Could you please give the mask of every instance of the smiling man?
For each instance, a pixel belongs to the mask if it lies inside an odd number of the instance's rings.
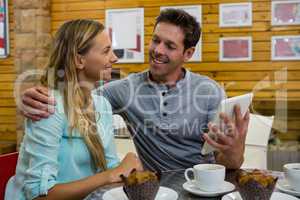
[[[119,113],[128,123],[128,127],[140,158],[146,168],[165,171],[184,169],[200,163],[211,163],[216,162],[224,165],[228,168],[239,168],[243,161],[244,146],[250,114],[247,113],[243,119],[237,106],[235,122],[223,115],[221,117],[230,129],[225,136],[216,126],[207,125],[213,117],[220,102],[225,96],[223,89],[214,81],[205,76],[193,73],[184,68],[183,64],[190,59],[200,38],[200,27],[195,18],[182,10],[172,9],[166,9],[157,17],[149,50],[149,69],[143,72],[130,75],[126,78],[112,82],[98,89],[99,94],[104,95],[110,102],[115,113]],[[23,110],[26,116],[36,120],[48,116],[47,103],[55,101],[47,96],[47,88],[35,87],[27,90],[23,96],[23,103],[31,107],[31,111]],[[205,140],[217,149],[217,154],[201,155],[201,150]],[[218,141],[211,140],[205,133],[210,129],[218,135]]]

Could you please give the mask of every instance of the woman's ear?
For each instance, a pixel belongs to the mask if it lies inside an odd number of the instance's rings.
[[[83,56],[79,54],[77,54],[76,56],[75,63],[76,61],[75,65],[76,63],[76,68],[79,69],[83,69],[85,65],[85,60],[84,56]]]
[[[184,62],[187,62],[193,55],[195,51],[195,47],[191,47],[187,49],[186,49],[184,53]]]

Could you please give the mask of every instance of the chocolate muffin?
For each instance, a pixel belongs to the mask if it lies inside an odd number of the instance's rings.
[[[135,170],[131,172],[131,173],[128,177],[122,176],[122,179],[124,183],[123,189],[127,196],[129,200],[154,200],[156,196],[159,189],[159,177],[156,173],[149,171],[147,171],[139,172]]]
[[[237,178],[237,184],[239,192],[243,200],[270,200],[272,194],[278,178],[271,175],[266,172],[260,170],[254,169],[256,170],[247,171],[241,170],[238,175]]]

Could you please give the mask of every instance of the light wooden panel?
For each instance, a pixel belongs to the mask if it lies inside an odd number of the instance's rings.
[[[8,143],[16,143],[16,111],[15,102],[13,96],[13,85],[16,78],[16,74],[14,64],[14,35],[13,8],[12,1],[8,1],[9,3],[9,27],[10,49],[10,53],[9,57],[4,59],[0,59],[0,138],[1,144]]]
[[[290,26],[272,27],[270,24],[271,4],[271,0],[252,0],[253,4],[253,26],[241,28],[220,28],[218,24],[219,12],[219,3],[250,2],[246,0],[164,0],[89,0],[52,0],[52,32],[54,33],[65,20],[80,18],[89,18],[98,20],[104,23],[105,13],[105,9],[144,7],[145,11],[145,64],[116,64],[115,67],[120,68],[126,73],[130,73],[139,72],[148,68],[148,47],[156,17],[160,12],[159,6],[193,5],[202,4],[203,22],[202,28],[203,32],[203,51],[202,53],[203,61],[198,63],[188,63],[184,66],[190,70],[211,77],[226,87],[227,95],[232,96],[243,94],[252,91],[252,89],[263,83],[259,81],[267,78],[271,82],[270,86],[255,92],[255,97],[254,108],[260,110],[262,114],[274,114],[274,109],[275,99],[278,94],[278,89],[286,89],[288,98],[289,117],[288,121],[289,127],[288,134],[279,134],[282,139],[300,139],[300,128],[296,123],[300,124],[300,61],[271,61],[271,36],[280,35],[300,35],[300,26]],[[233,37],[235,36],[252,36],[253,42],[253,62],[219,62],[219,37]],[[285,66],[288,71],[288,78],[287,83],[276,85],[274,82],[274,74]],[[14,78],[6,75],[4,78],[8,80]]]

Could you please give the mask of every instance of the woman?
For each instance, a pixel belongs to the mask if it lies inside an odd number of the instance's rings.
[[[41,82],[52,90],[56,100],[55,113],[48,118],[37,122],[28,120],[25,124],[25,136],[20,151],[16,174],[8,183],[5,199],[9,200],[38,199],[73,199],[81,199],[100,186],[121,181],[119,174],[127,174],[134,168],[142,169],[141,165],[136,156],[130,152],[119,164],[113,140],[112,118],[111,106],[105,98],[96,94],[92,90],[97,81],[110,79],[112,64],[118,61],[112,50],[110,39],[102,24],[91,20],[72,20],[62,25],[56,34],[53,46],[47,67],[47,72]]]

